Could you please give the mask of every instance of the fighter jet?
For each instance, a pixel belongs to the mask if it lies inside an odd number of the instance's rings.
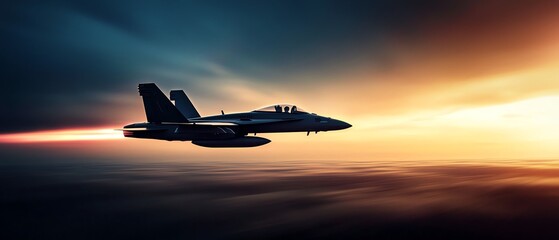
[[[312,132],[339,130],[351,127],[349,123],[307,112],[296,106],[288,104],[277,104],[248,112],[225,114],[222,110],[220,115],[201,117],[183,90],[171,90],[170,99],[153,83],[143,83],[138,86],[139,93],[143,100],[147,121],[143,123],[136,123],[124,126],[122,130],[125,137],[155,139],[173,141],[190,141],[195,145],[214,148],[225,147],[254,147],[263,145],[272,142],[268,139],[254,136],[248,136],[249,134],[286,132],[307,132],[307,136]]]

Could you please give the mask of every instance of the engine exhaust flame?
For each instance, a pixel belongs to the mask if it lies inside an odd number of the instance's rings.
[[[67,129],[53,130],[29,132],[0,134],[0,143],[22,143],[45,142],[79,141],[111,140],[124,138],[122,132],[114,129],[106,128],[101,129]]]

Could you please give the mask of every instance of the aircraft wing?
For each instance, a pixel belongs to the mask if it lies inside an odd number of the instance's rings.
[[[197,120],[189,119],[189,123],[197,123],[218,124],[230,124],[246,126],[247,125],[254,125],[259,124],[274,123],[285,122],[298,121],[301,119],[221,119],[217,120],[201,119]]]

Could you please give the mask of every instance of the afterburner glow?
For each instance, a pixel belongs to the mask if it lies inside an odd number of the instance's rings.
[[[123,138],[122,132],[108,128],[102,129],[66,129],[42,131],[17,133],[0,134],[0,143],[21,143],[44,142],[76,141],[84,141],[103,140],[118,139]]]

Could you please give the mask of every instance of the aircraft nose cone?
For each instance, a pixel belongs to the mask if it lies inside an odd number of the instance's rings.
[[[335,129],[338,130],[346,129],[352,127],[352,125],[347,123],[343,121],[336,120],[335,125]]]
[[[352,127],[352,125],[348,123],[341,121],[341,129],[346,129]]]

